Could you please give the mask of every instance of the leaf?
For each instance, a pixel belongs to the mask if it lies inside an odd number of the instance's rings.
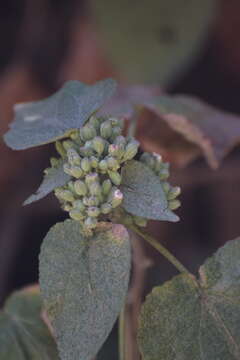
[[[25,200],[24,205],[27,205],[39,200],[45,197],[57,187],[63,186],[70,180],[71,176],[65,173],[63,169],[63,160],[60,160],[58,166],[53,168],[53,167],[47,169],[47,173],[44,177],[43,181],[35,194],[31,195],[28,199]]]
[[[57,360],[58,358],[56,345],[47,327],[41,317],[42,303],[39,291],[34,288],[30,288],[30,289],[18,291],[12,294],[7,301],[3,310],[0,314],[0,359],[5,360],[26,360],[30,359],[37,360]]]
[[[128,232],[122,225],[115,225],[104,223],[98,233],[91,238],[84,238],[81,232],[80,224],[72,220],[66,220],[65,222],[55,225],[49,232],[44,240],[40,257],[40,284],[49,317],[54,329],[61,358],[65,360],[79,359],[84,360],[90,360],[95,356],[110,332],[119,313],[124,303],[128,287],[130,268],[130,248]]]
[[[58,139],[65,137],[71,130],[80,128],[93,113],[100,108],[109,97],[112,96],[116,88],[116,82],[110,78],[89,86],[78,81],[69,81],[58,91],[53,95],[41,101],[18,104],[14,106],[15,114],[15,120],[10,126],[10,130],[5,134],[4,139],[7,145],[13,149],[18,150],[25,149],[56,141]]]
[[[163,189],[159,179],[149,168],[139,161],[132,160],[123,167],[122,174],[122,179],[121,190],[123,194],[123,201],[122,205],[125,210],[134,215],[140,216],[149,219],[172,221],[176,223],[179,219],[172,211],[168,209],[168,203]]]
[[[172,360],[182,359],[187,360],[219,359],[224,360],[232,360],[240,358],[240,272],[240,238],[229,242],[223,247],[217,251],[215,255],[206,261],[199,271],[200,276],[199,280],[186,274],[178,275],[170,281],[154,289],[147,299],[141,310],[139,332],[138,336],[139,344],[144,360],[157,360],[161,359]]]
[[[177,96],[160,96],[145,103],[146,107],[158,115],[160,119],[165,121],[169,125],[171,129],[180,134],[184,137],[186,141],[190,142],[196,145],[201,149],[209,164],[213,168],[217,168],[220,162],[227,153],[239,142],[240,132],[240,117],[217,109],[201,101],[189,96],[179,95]]]
[[[118,1],[104,0],[100,1],[96,0],[92,0],[92,7],[96,20],[98,34],[109,56],[117,70],[124,77],[133,82],[158,82],[164,85],[174,80],[175,81],[178,74],[187,68],[187,66],[200,51],[209,29],[209,25],[212,21],[216,12],[216,0],[202,0],[200,5],[199,0],[143,0],[140,2],[131,2],[127,0]]]

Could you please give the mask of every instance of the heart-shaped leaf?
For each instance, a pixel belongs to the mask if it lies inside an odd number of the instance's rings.
[[[236,360],[240,358],[240,272],[240,238],[227,243],[224,247],[218,250],[214,256],[206,261],[199,271],[200,276],[199,280],[186,274],[179,275],[163,285],[155,288],[147,298],[140,315],[139,344],[144,360],[157,360],[161,359],[172,360],[182,359],[187,360],[217,359],[226,360]]]
[[[0,359],[5,360],[26,360],[30,359],[39,360],[57,360],[58,357],[56,344],[41,316],[42,310],[42,301],[38,289],[34,287],[33,288],[29,288],[14,293],[7,301],[4,308],[0,313]]]
[[[172,221],[176,223],[179,219],[172,211],[168,209],[168,203],[159,178],[144,164],[138,161],[132,160],[125,165],[122,170],[122,179],[121,190],[123,194],[123,201],[122,205],[125,210],[134,215],[140,216],[149,219]]]
[[[58,91],[53,95],[41,101],[18,104],[14,106],[15,114],[15,120],[10,126],[10,130],[5,134],[4,138],[7,145],[13,149],[20,150],[52,142],[64,137],[73,129],[77,129],[81,127],[91,115],[99,109],[113,94],[116,88],[116,83],[113,79],[108,79],[89,86],[78,81],[69,81]]]
[[[36,193],[32,195],[27,199],[25,200],[24,205],[27,205],[39,200],[45,197],[57,187],[59,187],[64,185],[71,179],[70,175],[66,174],[63,169],[63,160],[59,160],[58,165],[55,167],[48,168],[43,180],[41,184]]]
[[[49,317],[54,329],[61,358],[65,360],[71,360],[75,359],[90,360],[95,356],[111,330],[122,307],[127,293],[130,269],[130,248],[128,232],[123,226],[104,223],[99,231],[91,238],[86,238],[82,235],[80,224],[72,220],[66,220],[65,222],[55,225],[49,232],[44,240],[40,257],[40,284]]]

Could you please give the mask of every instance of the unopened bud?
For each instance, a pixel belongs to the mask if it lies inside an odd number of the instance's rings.
[[[96,131],[98,131],[100,126],[100,122],[96,116],[91,116],[89,120],[89,124],[90,124],[94,127]]]
[[[170,189],[170,184],[167,182],[162,182],[162,187],[166,195],[167,193],[168,195],[168,193]]]
[[[81,212],[83,212],[85,209],[85,205],[84,205],[82,200],[75,200],[73,203],[73,207],[77,209]]]
[[[87,158],[83,158],[81,161],[81,168],[82,168],[84,172],[89,172],[91,169],[91,164],[89,159]]]
[[[87,202],[85,199],[85,201],[87,204],[87,206],[98,206],[100,202],[100,200],[98,196],[90,196],[89,198],[88,196]]]
[[[113,157],[108,157],[106,161],[107,161],[108,167],[110,169],[115,171],[119,169],[120,166],[118,161]]]
[[[93,139],[96,135],[97,133],[95,128],[92,124],[88,123],[87,124],[83,126],[80,130],[80,136],[83,141],[87,141]]]
[[[106,160],[101,160],[99,163],[99,168],[102,172],[106,172],[108,168],[108,165]]]
[[[92,168],[98,168],[98,160],[95,156],[91,156],[90,159],[90,163]]]
[[[74,201],[74,197],[71,191],[67,190],[56,189],[55,192],[56,197],[60,199],[61,200],[72,202]]]
[[[106,139],[110,138],[112,133],[112,126],[111,121],[107,120],[103,122],[100,127],[100,133],[103,138]]]
[[[68,149],[75,148],[76,145],[75,145],[73,141],[69,140],[66,140],[62,142],[62,144],[65,150],[67,151]]]
[[[108,174],[113,184],[117,186],[121,184],[121,175],[116,171],[110,171],[109,169]]]
[[[78,179],[79,178],[83,177],[84,173],[82,169],[78,166],[72,166],[71,169],[71,175],[74,177]]]
[[[93,217],[89,217],[85,220],[84,225],[87,227],[85,228],[94,229],[97,225],[97,219]]]
[[[109,214],[112,210],[113,209],[110,203],[105,203],[101,205],[100,209],[102,214]]]
[[[136,155],[138,151],[139,143],[138,141],[133,139],[134,140],[132,140],[126,145],[125,152],[123,159],[126,161],[126,160],[130,160]]]
[[[94,149],[98,154],[99,155],[101,155],[103,152],[105,147],[105,143],[104,139],[100,138],[102,137],[96,136],[92,141],[92,145]]]
[[[77,194],[81,196],[85,196],[87,194],[88,190],[86,184],[82,181],[81,180],[77,180],[76,182],[75,180],[74,187],[74,188]]]
[[[72,206],[70,204],[66,204],[66,202],[62,207],[63,210],[69,212],[71,209],[72,211]]]
[[[94,173],[90,173],[86,175],[85,180],[86,184],[89,185],[95,182],[97,182],[99,177],[97,173],[93,172]]]
[[[90,194],[92,195],[96,195],[97,196],[101,194],[101,184],[100,186],[99,182],[95,182],[93,183],[92,183],[88,185]]]
[[[117,136],[121,135],[122,131],[122,128],[118,126],[114,127],[113,126],[112,131],[111,140],[114,141]]]
[[[76,165],[80,165],[81,159],[79,155],[75,149],[73,148],[71,148],[67,150],[67,154],[68,160],[70,164],[70,165],[74,166]]]
[[[181,202],[177,199],[169,201],[168,206],[170,210],[175,210],[181,206]]]
[[[120,127],[122,130],[124,123],[123,125],[123,121],[120,119],[112,117],[111,116],[108,120],[110,121],[113,127]]]
[[[103,195],[106,195],[104,196],[108,195],[112,187],[112,184],[110,180],[108,179],[106,180],[104,180],[102,184],[102,191]]]
[[[90,206],[87,210],[87,212],[88,216],[93,217],[98,217],[98,216],[100,213],[100,209],[98,207],[94,206]]]
[[[114,191],[111,198],[111,204],[113,208],[115,208],[120,205],[123,199],[123,195],[121,191],[118,189]]]
[[[86,217],[82,212],[77,209],[72,209],[69,213],[70,217],[73,219],[77,221],[82,220]]]
[[[161,169],[161,172],[160,170],[159,176],[160,180],[167,180],[169,176],[169,170],[167,169]]]
[[[66,155],[66,151],[61,142],[60,141],[56,141],[55,143],[55,147],[57,151],[60,155],[60,156],[64,158]]]
[[[109,145],[108,149],[108,153],[109,155],[114,157],[118,159],[121,159],[122,155],[123,156],[125,152],[125,148],[123,146],[115,144],[110,144],[112,145]]]
[[[181,192],[181,188],[179,187],[172,187],[168,193],[167,198],[169,200],[174,200]]]

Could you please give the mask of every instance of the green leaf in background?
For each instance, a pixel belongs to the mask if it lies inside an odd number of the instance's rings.
[[[24,149],[52,142],[64,137],[73,129],[80,128],[90,116],[102,106],[113,94],[116,88],[116,82],[112,78],[97,82],[95,85],[87,85],[77,81],[69,81],[58,91],[53,95],[41,101],[18,104],[14,106],[15,114],[14,122],[10,126],[10,130],[5,134],[4,138],[7,145],[13,149],[18,150]]]
[[[91,238],[84,238],[78,222],[71,220],[55,225],[49,232],[44,240],[40,257],[40,285],[48,314],[54,329],[61,358],[65,360],[90,360],[95,356],[110,332],[124,303],[128,288],[130,268],[130,259],[131,253],[128,233],[122,225],[113,225],[109,223],[104,223],[98,233]]]
[[[42,303],[39,291],[34,287],[13,293],[7,301],[4,308],[0,313],[0,360],[57,360],[58,358],[56,344],[41,316],[42,312]]]
[[[118,71],[130,81],[139,82],[154,82],[159,81],[161,85],[167,85],[172,79],[176,80],[176,75],[181,71],[186,68],[193,56],[198,54],[207,35],[211,23],[216,12],[216,0],[151,0],[133,1],[123,0],[119,1],[105,0],[92,0],[93,15],[95,16],[98,34],[101,38],[101,42],[105,45],[106,51]]]
[[[54,167],[48,168],[43,180],[41,184],[36,193],[32,195],[27,199],[25,200],[24,205],[27,205],[39,200],[45,197],[57,187],[63,186],[64,185],[69,181],[71,177],[63,171],[63,160],[60,160],[57,167]]]
[[[179,218],[172,211],[168,209],[168,203],[163,189],[159,179],[149,168],[139,161],[132,160],[125,165],[122,170],[122,179],[121,190],[123,194],[123,201],[122,205],[125,210],[131,214],[154,220],[163,220],[175,222],[179,220]]]
[[[140,324],[138,337],[140,349],[144,360],[158,360],[162,359],[171,360],[201,360],[205,359],[228,360],[235,360],[240,359],[240,245],[240,238],[227,243],[224,247],[218,250],[214,256],[208,259],[199,271],[199,280],[186,274],[179,275],[162,285],[153,289],[142,308],[140,319]]]

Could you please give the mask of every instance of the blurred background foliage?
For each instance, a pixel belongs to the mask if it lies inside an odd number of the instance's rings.
[[[14,103],[39,99],[52,94],[67,80],[74,79],[89,83],[111,76],[122,82],[160,85],[163,92],[167,90],[170,94],[185,93],[196,96],[219,109],[240,115],[239,93],[240,89],[240,48],[239,43],[240,21],[240,4],[238,0],[199,1],[195,0],[108,1],[86,0],[10,0],[6,3],[1,0],[0,23],[0,108],[1,114],[0,131],[2,136],[13,116],[12,107]],[[235,146],[217,170],[210,169],[202,156],[189,156],[191,143],[185,147],[184,161],[176,163],[172,168],[172,183],[182,186],[182,206],[178,213],[182,219],[178,224],[152,222],[149,228],[186,266],[195,271],[205,258],[228,240],[240,235],[240,196],[238,190],[240,179],[239,163],[240,159],[239,147]],[[38,255],[41,242],[48,229],[56,222],[64,219],[65,214],[59,210],[57,202],[52,195],[36,204],[22,208],[22,201],[36,189],[41,180],[43,169],[48,166],[48,157],[55,152],[51,145],[21,152],[13,152],[0,141],[1,155],[0,180],[1,189],[0,226],[0,297],[1,304],[11,291],[24,285],[38,281]],[[137,271],[133,272],[128,308],[129,318],[128,336],[131,347],[129,358],[137,359],[136,347],[133,342],[136,326],[136,317],[139,307],[136,296],[144,297],[151,287],[169,278],[174,274],[174,270],[167,262],[141,241],[133,239],[135,252],[134,261]],[[163,123],[155,120],[154,114],[146,114],[137,134],[149,149],[174,149],[175,153],[182,148],[183,138],[172,131],[170,135]],[[116,348],[105,346],[98,358],[116,358]],[[116,339],[114,331],[107,343],[116,344]],[[170,152],[164,151],[164,158],[168,161]],[[228,116],[223,119],[227,128]]]

